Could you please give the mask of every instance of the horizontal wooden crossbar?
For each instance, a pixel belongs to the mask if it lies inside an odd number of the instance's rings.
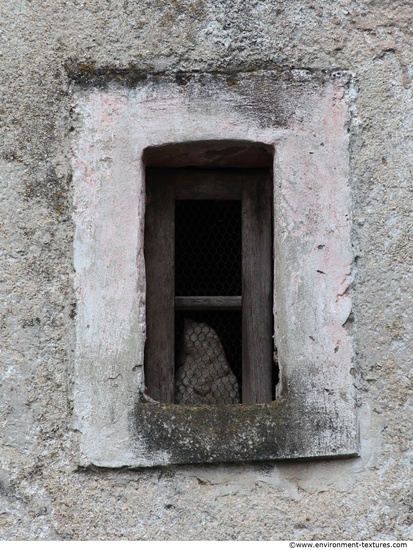
[[[242,296],[175,296],[175,309],[178,310],[241,310],[242,306]]]

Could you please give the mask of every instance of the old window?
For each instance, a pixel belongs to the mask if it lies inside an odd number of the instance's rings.
[[[163,403],[200,404],[263,403],[271,401],[274,395],[272,288],[272,181],[270,169],[233,169],[147,170],[147,201],[145,247],[147,293],[147,340],[145,352],[145,379],[149,396]]]
[[[108,467],[138,467],[194,463],[355,456],[358,448],[353,379],[353,350],[350,285],[352,260],[351,235],[349,139],[352,76],[342,73],[279,70],[238,73],[229,86],[227,74],[193,73],[176,80],[172,74],[149,76],[129,88],[114,86],[93,88],[85,81],[75,90],[76,118],[73,151],[75,292],[77,304],[74,370],[74,411],[80,439],[81,464]],[[255,343],[255,326],[265,326],[263,311],[246,313],[248,303],[259,289],[262,259],[258,243],[249,246],[234,277],[247,276],[242,285],[242,313],[239,309],[239,291],[218,276],[225,286],[206,291],[187,286],[186,272],[195,283],[200,277],[187,266],[200,260],[194,255],[196,222],[203,217],[225,219],[230,228],[241,227],[233,239],[227,232],[221,258],[237,266],[233,254],[240,232],[244,246],[257,233],[253,227],[245,234],[241,224],[262,222],[261,216],[245,215],[247,208],[254,209],[254,200],[235,199],[239,205],[224,212],[226,197],[179,198],[176,181],[186,181],[186,190],[192,187],[197,170],[202,174],[197,186],[221,181],[226,193],[236,184],[238,169],[242,174],[242,193],[253,195],[255,171],[270,173],[272,242],[264,251],[275,250],[271,263],[271,328]],[[192,322],[200,333],[210,327],[213,341],[218,338],[237,381],[241,404],[179,405],[175,393],[175,368],[182,366],[182,331],[188,336]],[[166,211],[172,204],[175,217],[152,242],[156,252],[172,246],[175,234],[177,251],[162,258],[185,288],[164,284],[165,278],[149,275],[144,257],[151,245],[145,234],[146,211],[163,207],[153,196],[159,193],[168,195]],[[276,380],[263,384],[267,397],[248,396],[247,387],[254,386],[253,374],[239,373],[234,365],[261,351],[262,343],[273,342],[280,370],[276,401],[271,399]],[[214,322],[217,315],[226,326],[237,327],[242,341],[236,352],[228,349],[223,329]],[[143,359],[150,355],[151,324],[155,326],[159,349],[166,355],[153,370]],[[159,286],[162,291],[161,313],[151,316],[148,301]],[[273,368],[272,358],[252,366],[253,372]],[[155,187],[152,196],[146,193],[147,182]],[[192,237],[182,245],[181,232]],[[151,170],[166,171],[155,177]],[[157,224],[166,218],[153,216]],[[215,204],[219,213],[210,213]]]

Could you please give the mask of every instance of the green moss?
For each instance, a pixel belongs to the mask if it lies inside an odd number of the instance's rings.
[[[80,73],[82,73],[95,74],[96,70],[94,65],[90,63],[86,63],[83,62],[79,63],[78,62],[77,68]]]
[[[165,14],[162,19],[162,26],[167,26],[171,24],[175,21],[175,19],[174,15],[170,14]]]
[[[196,1],[191,3],[188,7],[194,17],[198,20],[199,20],[205,17],[206,13],[205,5],[204,2],[200,1]]]
[[[229,76],[226,81],[228,86],[233,87],[231,86],[236,86],[238,84],[238,80],[234,77],[233,76]]]

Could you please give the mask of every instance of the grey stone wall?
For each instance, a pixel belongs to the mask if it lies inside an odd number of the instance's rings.
[[[7,0],[1,3],[1,99],[2,131],[0,183],[1,378],[0,535],[2,539],[404,539],[413,537],[412,482],[413,445],[411,436],[413,335],[412,246],[412,30],[413,9],[408,1],[235,1],[113,1]],[[183,72],[224,72],[230,81],[237,72],[287,68],[352,71],[357,91],[351,138],[352,235],[355,258],[352,288],[356,354],[355,368],[361,450],[360,458],[327,461],[180,467],[132,471],[80,468],[78,433],[74,430],[73,403],[74,325],[72,187],[70,170],[73,97],[73,81],[103,84],[108,78],[132,85],[146,74],[171,73],[179,80]]]

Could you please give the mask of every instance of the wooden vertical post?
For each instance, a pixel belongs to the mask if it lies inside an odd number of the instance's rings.
[[[175,207],[174,172],[169,169],[166,180],[161,171],[156,171],[156,176],[151,176],[149,169],[147,175],[147,200],[145,229],[146,294],[146,309],[147,337],[145,349],[145,381],[148,395],[152,398],[163,403],[174,403],[174,367],[175,357],[174,329],[175,321],[174,306],[175,276],[174,272],[175,238]]]
[[[272,271],[271,266],[272,256],[271,214],[272,210],[270,177],[263,172],[252,179],[247,179],[243,184],[242,207],[242,338],[242,361],[243,403],[262,403],[272,401],[272,332],[273,328],[272,313]]]

